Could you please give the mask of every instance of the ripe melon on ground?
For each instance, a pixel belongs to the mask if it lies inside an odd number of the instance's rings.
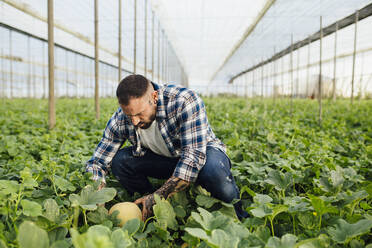
[[[118,209],[119,213],[117,216],[118,219],[121,220],[119,226],[123,226],[128,220],[136,218],[140,220],[141,220],[142,216],[141,210],[139,208],[135,203],[131,202],[122,202],[114,205],[110,208],[109,212],[110,216],[116,209],[117,211]]]

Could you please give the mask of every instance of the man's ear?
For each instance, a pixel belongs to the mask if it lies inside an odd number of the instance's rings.
[[[156,90],[152,92],[152,99],[157,102],[158,98],[158,93]]]

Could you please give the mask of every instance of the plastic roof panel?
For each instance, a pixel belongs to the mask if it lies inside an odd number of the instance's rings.
[[[231,77],[251,67],[261,61],[274,55],[274,49],[277,52],[286,48],[291,45],[291,36],[293,33],[293,41],[295,42],[306,38],[320,29],[320,15],[323,19],[323,27],[331,24],[353,13],[371,2],[370,0],[353,0],[355,1],[343,0],[311,1],[307,0],[277,0],[262,19],[251,34],[218,73],[212,83],[216,83],[220,84],[227,83]]]

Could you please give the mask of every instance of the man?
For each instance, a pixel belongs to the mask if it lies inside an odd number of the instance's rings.
[[[167,86],[161,87],[140,75],[130,75],[121,81],[116,92],[118,100],[120,106],[108,122],[102,138],[91,159],[87,162],[86,171],[93,173],[93,180],[101,180],[100,188],[105,187],[105,176],[109,167],[122,186],[131,194],[137,191],[141,194],[150,193],[136,200],[135,204],[142,204],[142,217],[144,221],[153,214],[154,193],[166,198],[175,193],[184,189],[192,183],[197,183],[210,192],[212,196],[226,202],[230,202],[234,199],[239,199],[239,191],[230,171],[231,163],[225,152],[225,146],[215,136],[208,122],[205,107],[201,98],[191,90],[176,86]],[[160,179],[168,179],[160,189],[154,190],[147,177],[152,177]],[[238,218],[247,217],[247,213],[242,209],[241,201],[234,205]],[[132,146],[119,149],[128,138]]]

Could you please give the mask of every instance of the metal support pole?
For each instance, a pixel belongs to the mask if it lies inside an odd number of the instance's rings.
[[[31,53],[30,42],[30,36],[28,36],[27,39],[27,53],[28,67],[27,84],[27,97],[30,98],[31,98],[31,58],[30,51]]]
[[[362,91],[362,83],[363,79],[364,67],[364,51],[361,55],[361,70],[359,82],[359,89],[358,100],[360,101],[362,97],[363,92]]]
[[[332,98],[334,102],[336,99],[336,77],[337,53],[337,38],[338,26],[338,22],[336,22],[335,30],[335,34],[334,49],[334,62],[333,79],[333,83]]]
[[[252,75],[252,100],[254,96],[254,90],[255,76],[255,71],[257,70],[253,70]]]
[[[134,0],[134,50],[133,67],[133,73],[136,74],[136,52],[137,42],[136,44],[137,36],[137,29],[136,31],[137,27],[137,0]]]
[[[49,103],[48,107],[49,113],[49,129],[55,128],[54,127],[56,123],[55,103],[54,90],[54,14],[53,1],[55,0],[48,0],[48,63],[49,85]]]
[[[168,84],[168,43],[166,40],[165,47],[165,70],[164,68],[165,74],[165,80]]]
[[[291,44],[290,61],[290,75],[291,89],[290,106],[291,115],[292,117],[293,111],[293,34],[291,34]]]
[[[100,114],[99,97],[99,47],[98,20],[98,0],[95,0],[94,3],[94,20],[95,40],[95,105],[96,119],[99,119]]]
[[[161,53],[160,57],[161,61],[160,66],[161,70],[160,68],[160,74],[163,81],[164,83],[164,41],[165,39],[163,30],[162,29],[161,35],[162,39],[161,40]]]
[[[36,84],[36,76],[35,67],[35,63],[33,63],[32,66],[32,79],[33,93],[33,97],[35,98],[37,97]]]
[[[354,86],[355,68],[356,51],[357,35],[357,25],[359,17],[359,11],[356,11],[355,16],[355,24],[354,41],[353,59],[352,72],[352,81],[351,98],[351,104],[353,104],[354,100]]]
[[[147,77],[147,2],[146,0],[144,1],[145,7],[145,43],[144,60],[144,76]]]
[[[77,55],[75,52],[74,58],[75,62],[74,60],[75,64],[75,76],[76,92],[76,97],[78,97],[78,84],[79,86],[78,81],[78,70],[77,66],[78,67],[77,59]]]
[[[1,49],[1,72],[2,70],[1,77],[1,96],[4,100],[6,96],[6,89],[5,85],[6,83],[6,79],[5,74],[6,76],[4,64],[5,59],[4,56],[3,49]]]
[[[155,30],[154,25],[155,24],[154,19],[154,12],[152,12],[152,60],[151,64],[152,62],[151,70],[152,74],[152,78],[153,82],[155,80],[154,77],[154,70],[155,72],[154,65],[154,35],[155,31],[153,30]]]
[[[285,96],[284,83],[284,55],[281,60],[281,66],[282,68],[281,73],[281,77],[282,93],[282,98],[286,97]]]
[[[306,97],[308,97],[309,93],[309,75],[310,59],[310,49],[311,43],[310,38],[308,44],[308,49],[307,64],[307,68],[306,83]]]
[[[261,99],[263,99],[263,78],[264,80],[263,75],[264,75],[263,68],[265,66],[261,66]],[[263,62],[263,57],[262,60]]]
[[[45,67],[45,42],[41,43],[43,44],[42,49],[42,71],[43,87],[43,97],[41,98],[46,98],[46,84]]]
[[[69,82],[68,77],[68,52],[69,51],[65,50],[65,57],[66,63],[65,61],[66,72],[64,73],[66,73],[65,77],[66,75],[66,97],[68,97],[68,80]]]
[[[122,76],[121,77],[122,69],[122,60],[121,62],[122,54],[122,17],[122,0],[118,0],[118,14],[119,18],[118,29],[118,84],[121,80]]]
[[[277,71],[276,68],[276,64],[277,60],[273,61],[273,78],[272,76],[273,82],[273,100],[275,104],[276,96],[276,80],[277,74],[276,76]],[[276,48],[274,45],[274,54],[276,54]]]
[[[9,59],[10,67],[10,98],[13,98],[14,95],[13,90],[14,86],[13,83],[14,85],[13,78],[13,64],[12,47],[12,32],[13,31],[9,30],[9,51],[10,61]]]
[[[320,16],[320,48],[319,69],[319,91],[318,95],[319,99],[319,126],[323,125],[322,124],[322,41],[323,35],[322,20],[322,16]]]
[[[299,76],[300,60],[300,51],[298,47],[297,50],[297,74],[296,89],[296,98],[299,98]]]
[[[160,23],[158,20],[158,45],[157,43],[158,47],[158,52],[157,56],[158,55],[157,63],[158,71],[157,69],[158,75],[158,83],[160,83]]]

